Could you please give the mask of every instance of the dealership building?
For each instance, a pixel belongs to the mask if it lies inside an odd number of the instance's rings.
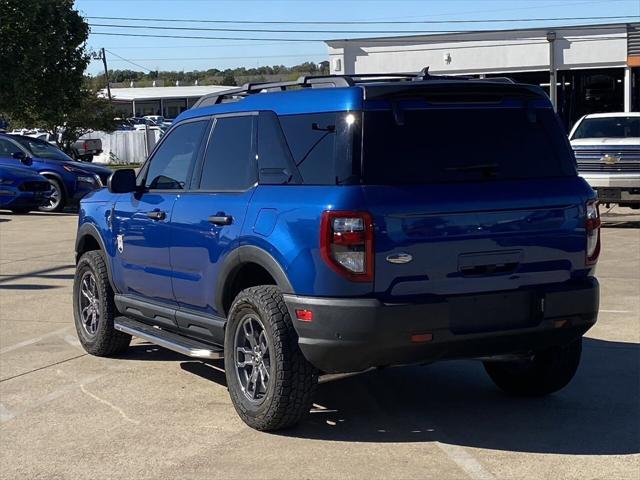
[[[233,87],[216,85],[204,86],[176,86],[166,87],[162,86],[146,87],[136,87],[116,88],[112,87],[110,91],[112,103],[121,118],[138,117],[149,115],[161,115],[168,119],[172,119],[191,107],[203,96],[208,94],[226,90]],[[102,97],[108,97],[106,89],[101,92]]]
[[[331,74],[359,74],[389,72],[415,72],[429,66],[429,73],[490,78],[507,76],[518,82],[540,85],[549,95],[558,113],[568,128],[583,115],[588,113],[622,111],[640,111],[640,23],[630,24],[616,24],[508,30],[352,39],[327,41]]]

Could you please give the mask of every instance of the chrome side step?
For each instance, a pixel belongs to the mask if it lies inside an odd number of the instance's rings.
[[[157,345],[187,356],[196,358],[215,359],[224,359],[223,350],[214,346],[210,345],[155,327],[146,324],[126,317],[117,317],[114,321],[114,328],[119,331],[141,338]]]

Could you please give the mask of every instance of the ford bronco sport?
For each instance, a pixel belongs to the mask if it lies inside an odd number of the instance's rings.
[[[134,336],[190,356],[206,359],[224,358],[228,390],[238,414],[251,428],[273,430],[295,425],[309,410],[319,374],[361,371],[370,368],[458,358],[480,358],[493,382],[511,395],[543,395],[562,389],[575,374],[580,359],[582,335],[595,323],[598,309],[598,284],[593,273],[600,249],[600,221],[594,192],[577,173],[573,152],[547,97],[540,88],[501,81],[460,80],[421,74],[303,77],[294,82],[251,84],[205,98],[177,119],[136,176],[132,170],[117,170],[105,188],[82,199],[79,221],[74,299],[75,324],[81,342],[88,353],[101,356],[122,354]]]

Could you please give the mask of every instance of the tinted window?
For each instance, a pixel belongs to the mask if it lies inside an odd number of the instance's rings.
[[[587,118],[582,121],[574,133],[572,139],[591,138],[617,138],[640,137],[640,117],[621,117]]]
[[[302,115],[280,116],[279,119],[294,161],[305,184],[328,185],[333,185],[337,183],[349,183],[357,172],[354,169],[354,147],[357,143],[354,136],[357,115],[345,112],[334,113],[326,113]],[[359,163],[355,162],[356,170]]]
[[[14,153],[20,152],[21,150],[11,142],[5,139],[0,138],[0,156],[10,156]]]
[[[364,116],[363,165],[365,182],[375,184],[450,182],[549,177],[575,175],[574,161],[570,149],[552,109],[488,108],[451,109],[405,110],[396,116],[390,111],[365,112]]]
[[[224,117],[216,120],[206,154],[200,184],[200,189],[211,190],[244,190],[256,182],[256,162],[252,139],[254,116]]]
[[[259,180],[261,184],[273,184],[300,183],[300,179],[281,127],[277,116],[271,112],[261,112],[259,116],[257,141],[259,162]]]
[[[33,156],[46,159],[66,161],[71,161],[72,159],[67,155],[56,147],[45,141],[23,137],[14,137],[14,139],[24,147],[30,151]]]
[[[204,120],[195,122],[186,123],[175,128],[161,144],[150,161],[146,176],[146,186],[151,189],[182,189],[186,188],[194,164],[197,157],[202,138],[208,122]]]

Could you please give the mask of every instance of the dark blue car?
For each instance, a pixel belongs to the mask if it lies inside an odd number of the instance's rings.
[[[48,203],[39,208],[44,211],[60,211],[67,206],[77,205],[81,198],[90,192],[103,187],[113,171],[105,167],[74,161],[59,149],[45,141],[26,136],[2,134],[0,132],[0,165],[15,166],[25,159],[29,159],[30,168],[49,180],[51,187],[51,193]]]
[[[16,213],[26,213],[49,203],[50,187],[49,181],[26,166],[12,166],[0,165],[0,209],[10,210]]]
[[[545,395],[563,388],[574,376],[580,360],[583,334],[596,323],[599,293],[594,271],[600,250],[600,222],[595,193],[577,173],[573,153],[548,97],[539,87],[496,81],[441,78],[423,74],[305,77],[294,82],[254,84],[207,97],[176,119],[136,177],[132,169],[115,172],[107,188],[87,195],[81,202],[73,303],[76,327],[83,348],[94,355],[110,355],[125,351],[133,335],[196,358],[224,358],[227,386],[237,412],[253,429],[270,430],[292,426],[309,411],[319,372],[338,373],[455,358],[478,358],[498,387],[514,395]]]

